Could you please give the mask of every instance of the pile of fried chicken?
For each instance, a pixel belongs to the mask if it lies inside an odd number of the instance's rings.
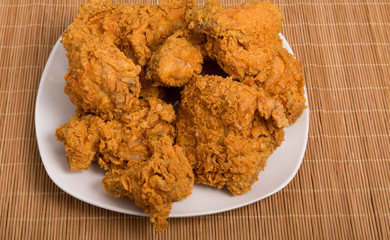
[[[69,70],[65,77],[65,92],[77,107],[75,115],[66,123],[57,129],[56,136],[63,144],[72,171],[87,170],[95,160],[107,172],[102,181],[105,190],[116,198],[127,197],[149,214],[152,222],[158,231],[165,229],[172,204],[189,196],[195,182],[220,188],[227,188],[233,195],[246,193],[265,167],[268,158],[284,139],[284,128],[296,122],[305,108],[304,79],[301,70],[301,63],[285,50],[279,35],[283,16],[277,6],[271,3],[254,0],[238,5],[225,7],[213,0],[202,6],[195,6],[192,0],[167,0],[158,5],[144,4],[136,5],[113,3],[107,0],[92,0],[82,6],[73,24],[64,32],[62,39],[69,61]]]

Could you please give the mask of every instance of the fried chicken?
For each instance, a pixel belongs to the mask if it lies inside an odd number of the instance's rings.
[[[106,22],[111,21],[114,25],[117,21],[121,27],[121,31],[118,39],[116,43],[119,47],[129,58],[134,59],[136,63],[142,66],[145,66],[155,50],[157,50],[164,41],[177,30],[185,27],[186,23],[184,18],[184,14],[193,4],[193,0],[165,0],[159,5],[142,4],[138,5],[120,4]]]
[[[283,127],[289,125],[281,105],[267,96],[265,92],[260,89],[251,88],[239,82],[235,82],[230,78],[224,78],[216,76],[198,76],[184,88],[176,126],[178,133],[176,141],[183,149],[193,168],[196,183],[201,183],[221,188],[225,186],[235,195],[244,193],[250,190],[251,186],[257,179],[258,172],[265,168],[267,159],[283,140],[284,134]]]
[[[184,17],[184,12],[193,6],[193,0],[170,0],[162,1],[160,5],[142,4],[134,5],[117,3],[113,3],[109,0],[91,0],[87,3],[82,5],[81,9],[72,25],[64,32],[62,42],[69,53],[70,51],[76,50],[87,40],[91,38],[98,38],[110,45],[116,46],[138,65],[145,66],[152,53],[171,35],[177,30],[183,28],[186,24]]]
[[[178,31],[168,38],[158,50],[154,52],[150,60],[146,77],[157,86],[162,85],[162,86],[181,87],[188,83],[194,76],[201,73],[203,60],[200,47],[193,45],[185,36],[185,32],[181,31]]]
[[[95,39],[91,39],[86,42],[76,51],[68,52],[69,62],[69,71],[65,77],[66,83],[64,91],[69,97],[73,104],[80,108],[85,112],[90,112],[100,114],[107,119],[113,119],[115,115],[121,114],[127,112],[132,103],[138,96],[140,92],[141,86],[138,79],[138,75],[140,71],[140,67],[136,65],[129,59],[117,48]]]
[[[179,146],[172,146],[172,142],[171,138],[163,137],[153,143],[153,153],[148,161],[132,161],[130,166],[126,169],[114,170],[107,173],[103,180],[103,185],[107,192],[117,198],[122,197],[128,197],[147,212],[150,216],[151,220],[158,232],[168,227],[167,219],[171,209],[172,203],[188,197],[192,193],[192,189],[194,182],[194,176],[190,165],[186,157]]]
[[[186,18],[189,23],[189,28],[207,35],[208,37],[205,47],[210,57],[215,59],[224,71],[232,77],[248,84],[258,86],[264,89],[267,93],[284,106],[286,115],[290,124],[295,123],[302,113],[305,108],[304,85],[304,80],[301,70],[301,63],[297,60],[283,48],[279,34],[281,30],[281,24],[283,20],[283,16],[277,6],[271,3],[253,0],[240,5],[225,7],[221,6],[219,2],[215,1],[211,1],[202,7],[195,7],[187,12]]]
[[[216,60],[221,67],[226,73],[235,78],[242,79],[249,76],[257,78],[261,78],[267,71],[274,54],[274,46],[282,44],[278,34],[281,29],[281,24],[283,17],[277,6],[269,2],[262,2],[255,0],[238,5],[224,7],[217,1],[212,0],[203,6],[194,7],[185,14],[189,29],[206,34],[208,42],[205,46],[208,53],[211,58]]]
[[[66,30],[63,34],[61,42],[68,53],[71,53],[74,51],[80,51],[80,47],[85,43],[92,39],[98,39],[102,42],[104,42],[112,46],[118,37],[120,31],[119,27],[114,27],[106,22],[106,18],[111,15],[116,6],[109,0],[91,0],[87,3],[81,4],[81,8],[76,17],[74,21]],[[71,59],[71,56],[68,54],[68,58]]]
[[[120,119],[104,120],[101,116],[93,114],[88,114],[79,111],[76,115],[72,116],[70,121],[57,129],[56,136],[64,145],[66,152],[67,159],[70,164],[72,170],[83,170],[88,169],[93,160],[98,160],[101,167],[107,170],[122,168],[126,168],[127,164],[130,160],[139,161],[147,161],[151,154],[148,146],[148,142],[155,141],[164,136],[168,136],[173,140],[175,136],[175,131],[172,123],[175,118],[175,113],[172,106],[156,98],[150,98],[148,99],[137,99],[133,109]]]
[[[96,160],[95,159],[98,148],[98,144],[100,139],[99,132],[101,128],[105,125],[104,121],[100,117],[89,114],[84,116],[76,115],[72,116],[69,122],[64,124],[56,130],[56,138],[63,143],[65,149],[66,157],[72,171],[85,170],[89,169],[92,161]]]
[[[213,0],[203,6],[193,6],[193,0],[165,0],[160,5],[142,4],[136,5],[113,3],[109,0],[91,0],[82,6],[73,24],[64,32],[62,40],[69,60],[69,70],[65,77],[66,83],[64,91],[77,107],[76,115],[56,130],[56,138],[63,143],[67,160],[72,171],[87,170],[94,160],[107,172],[102,182],[107,192],[117,198],[128,197],[147,212],[159,232],[168,226],[167,220],[173,203],[185,198],[191,194],[194,182],[221,188],[225,187],[234,195],[245,193],[250,190],[258,175],[265,167],[268,158],[283,141],[285,128],[297,120],[305,108],[304,79],[301,72],[302,64],[284,49],[279,35],[283,18],[279,9],[272,3],[255,0],[238,5],[225,7]],[[179,106],[177,118],[173,106]],[[181,102],[176,96],[181,95]]]
[[[99,116],[80,112],[72,117],[70,121],[56,130],[56,138],[63,143],[66,153],[66,157],[73,171],[89,169],[92,161],[97,161],[102,168],[109,171],[103,181],[104,188],[115,197],[126,196],[135,201],[137,205],[145,209],[158,231],[162,230],[167,227],[167,220],[173,203],[190,195],[193,187],[194,177],[190,164],[179,146],[173,146],[175,131],[172,123],[175,118],[173,107],[158,99],[150,98],[146,100],[141,100],[127,117],[126,122],[115,120],[104,120]]]
[[[294,58],[295,57],[282,47],[276,47],[276,53],[273,58],[269,73],[262,81],[256,81],[254,78],[248,77],[243,80],[243,83],[249,86],[260,88],[264,90],[270,96],[276,101],[283,105],[285,113],[290,125],[295,123],[298,118],[302,115],[303,111],[306,107],[305,103],[306,101],[304,94],[304,88],[305,80],[302,73],[302,63]]]
[[[140,81],[142,85],[140,96],[145,97],[162,97],[165,93],[165,89],[154,86],[153,81],[145,78],[146,66],[150,59],[154,51],[158,49],[165,40],[177,30],[185,27],[186,23],[184,17],[184,12],[193,6],[193,0],[163,0],[160,5],[141,4],[139,5],[119,4],[111,15],[105,21],[106,26],[119,26],[120,33],[115,41],[115,45],[136,63],[143,67],[140,77]],[[114,29],[118,29],[118,27],[111,27]]]
[[[144,67],[149,60],[153,51],[157,50],[164,41],[177,30],[183,28],[186,24],[183,13],[193,5],[193,0],[167,0],[158,5],[142,4],[136,5],[113,3],[108,0],[92,0],[83,5],[74,22],[65,32],[63,36],[62,42],[65,48],[68,52],[68,58],[74,61],[76,66],[70,65],[69,72],[76,72],[80,75],[84,72],[83,68],[77,68],[82,60],[90,57],[85,55],[90,52],[85,53],[85,45],[88,45],[91,39],[99,43],[99,49],[103,51],[114,52],[121,52],[127,56],[129,62],[136,65],[134,73],[140,77],[139,81],[143,83],[141,90],[137,92],[136,97],[139,95],[143,97],[161,97],[165,91],[152,85],[152,82],[145,80],[140,67]],[[72,99],[79,98],[76,105],[81,102],[80,98],[85,98],[85,91],[89,91],[88,86],[82,86],[84,91],[76,91],[74,94],[70,93]],[[114,106],[111,111],[117,112],[118,109]],[[82,108],[86,111],[90,111],[90,108]],[[102,89],[104,94],[106,94],[106,89]],[[117,60],[113,59],[114,64]]]
[[[269,75],[263,83],[256,83],[264,90],[275,100],[282,104],[285,108],[285,112],[290,124],[294,124],[301,115],[306,107],[305,103],[306,101],[304,94],[304,88],[305,80],[302,71],[302,63],[299,61],[285,49],[282,47],[277,47],[277,53],[274,57]]]

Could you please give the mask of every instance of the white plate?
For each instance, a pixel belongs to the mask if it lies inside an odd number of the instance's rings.
[[[55,130],[64,123],[68,121],[74,113],[75,107],[63,92],[65,83],[64,76],[67,72],[68,62],[65,51],[59,39],[55,45],[49,57],[42,76],[36,100],[35,120],[37,139],[42,161],[49,176],[59,188],[76,198],[93,205],[103,208],[123,213],[142,216],[146,216],[143,210],[137,207],[134,203],[127,199],[115,199],[105,192],[101,182],[105,172],[94,163],[89,171],[71,172],[65,157],[65,152],[61,143],[55,139]],[[293,125],[285,129],[285,141],[268,160],[266,169],[259,174],[259,179],[252,187],[251,191],[239,196],[233,196],[227,191],[201,185],[195,185],[191,196],[186,199],[174,204],[171,212],[170,217],[176,217],[197,216],[221,212],[244,206],[260,200],[280,190],[292,180],[300,167],[306,147],[309,127],[309,113],[306,109],[300,119]],[[285,38],[281,35],[285,48],[292,52]]]

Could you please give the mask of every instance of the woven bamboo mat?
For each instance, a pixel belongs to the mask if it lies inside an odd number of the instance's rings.
[[[0,239],[73,239],[82,238],[157,239],[257,239],[261,237],[278,239],[293,238],[297,239],[316,238],[352,238],[375,239],[390,238],[390,107],[390,2],[386,1],[294,1],[275,1],[286,16],[282,31],[299,59],[303,61],[310,112],[310,128],[307,150],[299,172],[290,184],[279,192],[263,200],[245,207],[219,214],[199,217],[171,219],[167,230],[157,236],[147,218],[126,215],[98,208],[82,202],[61,191],[50,179],[46,173],[40,158],[34,128],[34,107],[41,75],[52,48],[60,35],[72,21],[79,8],[79,2],[60,0],[36,0],[24,1],[0,0],[0,221]],[[232,4],[237,2],[227,0],[224,4]]]

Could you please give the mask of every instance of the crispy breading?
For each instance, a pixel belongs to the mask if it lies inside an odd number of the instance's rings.
[[[65,123],[60,127],[56,131],[55,135],[57,139],[63,143],[66,155],[66,158],[69,164],[72,171],[85,170],[89,169],[92,161],[96,160],[95,158],[98,146],[97,145],[100,139],[99,129],[104,125],[104,121],[100,117],[92,115],[87,115],[82,117],[78,115],[71,116],[70,122]]]
[[[122,4],[117,7],[112,17],[112,21],[114,24],[118,22],[116,15],[120,16],[119,24],[121,27],[121,31],[118,40],[115,42],[119,47],[129,58],[134,59],[136,63],[142,66],[145,66],[152,55],[166,39],[177,30],[185,27],[186,23],[184,17],[184,12],[193,6],[193,0],[165,0],[167,1],[162,1],[160,5],[154,5],[146,4],[136,5]]]
[[[185,11],[193,6],[193,0],[170,0],[162,1],[160,5],[142,4],[134,5],[118,3],[113,3],[109,0],[92,0],[87,3],[82,5],[81,9],[72,25],[67,29],[63,35],[62,43],[68,52],[76,50],[92,37],[100,39],[110,45],[116,46],[138,65],[145,66],[152,53],[172,34],[177,30],[186,26],[184,15]]]
[[[56,138],[63,143],[66,153],[66,157],[73,171],[89,169],[92,162],[96,160],[102,168],[109,171],[103,181],[104,188],[115,197],[128,197],[150,214],[153,223],[159,232],[167,227],[167,220],[173,203],[190,195],[194,184],[194,178],[191,166],[179,146],[174,146],[175,129],[171,123],[176,119],[173,107],[157,98],[141,99],[131,113],[126,114],[127,118],[108,120],[104,120],[99,115],[87,114],[80,112],[72,117],[70,121],[56,130]]]
[[[285,49],[283,47],[279,47],[277,53],[274,57],[270,73],[264,82],[259,84],[273,99],[279,102],[284,106],[286,115],[290,124],[295,123],[298,118],[302,115],[303,111],[306,107],[305,103],[306,101],[304,94],[304,88],[305,80],[302,71],[302,63],[299,61]]]
[[[105,120],[100,115],[89,114],[79,111],[77,115],[72,116],[70,122],[66,123],[56,130],[56,138],[63,143],[66,153],[67,159],[70,164],[72,170],[83,170],[88,169],[93,160],[98,160],[101,167],[107,170],[122,168],[127,168],[128,161],[147,161],[151,154],[148,141],[155,141],[164,136],[168,136],[173,141],[175,135],[175,131],[172,123],[176,117],[172,105],[164,103],[161,99],[149,98],[148,99],[136,100],[137,102],[131,112],[123,115],[121,119]]]
[[[80,64],[76,62],[87,59],[85,47],[92,39],[99,43],[99,50],[111,52],[116,51],[127,56],[129,62],[133,62],[137,78],[142,84],[141,92],[137,91],[137,96],[148,97],[161,97],[164,93],[163,89],[153,86],[152,82],[146,80],[142,73],[153,52],[157,50],[164,41],[177,30],[185,27],[184,12],[193,6],[193,0],[170,0],[162,1],[160,5],[142,4],[134,5],[117,3],[113,3],[109,0],[92,0],[87,3],[83,4],[74,22],[64,33],[62,37],[62,42],[65,48],[68,52],[68,58],[76,64],[70,66],[69,72],[83,72],[84,70],[78,68]],[[72,99],[82,98],[86,98],[85,93],[81,91],[76,91],[75,94],[70,93]],[[78,100],[75,104],[77,105],[83,102]],[[88,86],[83,86],[85,92]],[[116,112],[119,109],[111,109]],[[90,50],[87,54],[92,54]],[[113,64],[117,61],[113,59]],[[86,111],[91,110],[82,108]],[[104,89],[101,90],[106,94]]]
[[[235,195],[249,191],[251,186],[255,181],[260,170],[264,169],[267,159],[283,140],[284,132],[282,127],[287,126],[288,122],[284,115],[283,108],[280,104],[267,97],[265,92],[260,89],[251,88],[239,82],[235,82],[230,78],[225,78],[214,76],[198,76],[184,88],[176,126],[178,133],[176,141],[182,147],[192,166],[195,174],[195,182],[209,185],[221,188],[225,186]]]
[[[194,183],[194,176],[190,165],[186,157],[179,146],[172,146],[172,142],[170,138],[164,137],[153,143],[153,152],[148,161],[139,161],[135,162],[127,169],[114,170],[107,173],[103,180],[103,185],[107,191],[116,198],[123,197],[128,197],[149,214],[154,225],[159,232],[168,227],[167,219],[171,209],[172,203],[188,197],[192,192],[192,187]]]
[[[275,100],[282,104],[285,108],[285,112],[290,124],[293,124],[300,116],[305,108],[304,85],[304,80],[301,68],[301,63],[284,49],[279,35],[283,18],[282,14],[275,4],[268,2],[261,2],[257,0],[253,0],[242,4],[232,6],[224,7],[217,1],[210,1],[205,6],[193,8],[187,12],[186,17],[190,29],[207,35],[207,42],[204,46],[210,57],[216,60],[222,69],[229,75],[247,84],[261,87]]]
[[[249,76],[257,78],[261,78],[267,71],[274,54],[274,46],[282,43],[277,34],[281,31],[281,24],[283,17],[277,6],[269,2],[262,2],[254,0],[242,4],[226,7],[222,6],[218,1],[214,0],[207,3],[203,6],[195,7],[189,10],[186,14],[186,18],[190,29],[207,35],[206,51],[210,57],[216,60],[224,71],[232,77],[242,79]]]
[[[138,75],[140,71],[140,67],[136,65],[129,59],[117,48],[94,39],[90,39],[81,46],[78,51],[74,51],[68,52],[69,64],[69,71],[65,77],[66,83],[64,92],[69,96],[72,103],[86,112],[92,112],[97,114],[101,114],[104,118],[113,119],[115,115],[124,113],[132,106],[132,102],[139,96],[141,86],[138,79]]]
[[[186,39],[186,35],[184,31],[179,30],[168,38],[156,52],[154,52],[150,60],[146,77],[152,81],[157,86],[181,87],[188,83],[194,76],[200,74],[202,70],[203,59],[200,47],[193,45],[190,41]]]

